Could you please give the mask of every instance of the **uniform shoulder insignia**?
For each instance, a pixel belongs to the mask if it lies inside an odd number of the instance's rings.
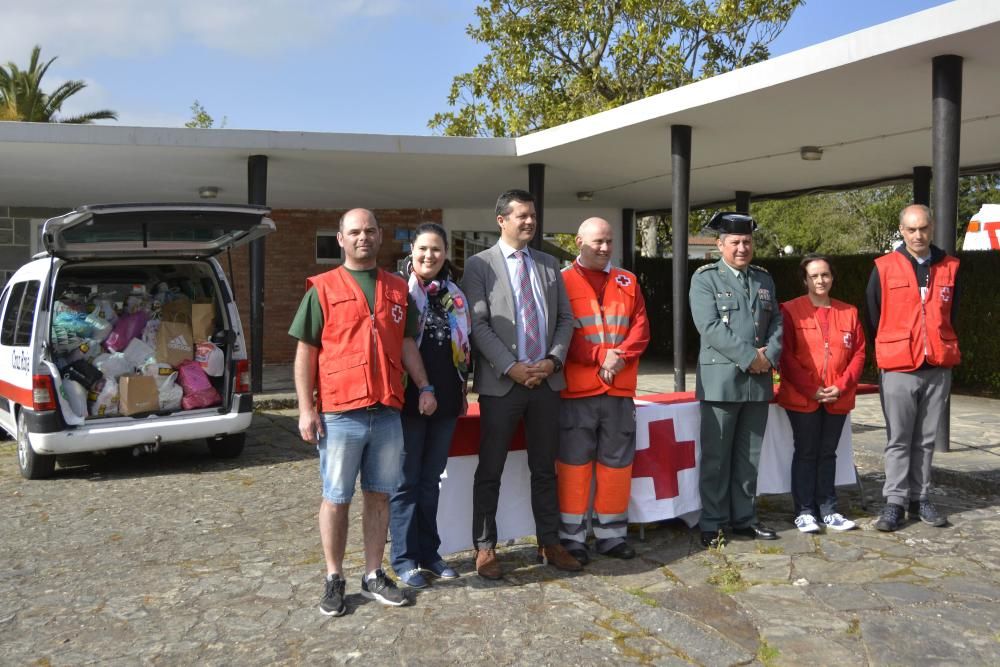
[[[702,266],[697,269],[696,269],[695,273],[700,273],[711,270],[715,268],[715,264],[713,263],[711,264],[707,264]]]
[[[765,273],[769,273],[769,271],[765,268],[761,266],[751,264],[750,267],[751,268],[758,271]]]

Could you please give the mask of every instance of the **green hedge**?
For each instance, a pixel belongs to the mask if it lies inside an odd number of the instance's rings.
[[[969,393],[1000,396],[1000,252],[957,252],[961,263],[960,277],[962,292],[956,328],[958,332],[963,361],[954,371],[953,380],[956,389]],[[646,299],[652,330],[650,353],[670,359],[673,353],[672,318],[672,259],[635,257],[635,268]],[[865,290],[876,254],[832,257],[837,277],[832,293],[836,298],[863,308]],[[798,277],[799,257],[762,258],[754,262],[770,271],[775,282],[778,300],[782,302],[803,294],[804,289]],[[685,313],[688,346],[685,353],[692,367],[697,357],[698,337],[689,313]],[[874,354],[869,340],[866,376],[871,381],[875,376],[873,362]],[[699,267],[709,262],[702,260],[690,260],[688,264],[689,276]]]

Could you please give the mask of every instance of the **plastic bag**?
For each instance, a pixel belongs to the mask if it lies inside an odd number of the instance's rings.
[[[119,317],[113,306],[112,299],[105,294],[100,294],[94,302],[94,309],[93,313],[109,323],[114,324]]]
[[[97,392],[93,392],[89,395],[88,408],[90,416],[95,417],[108,417],[120,415],[119,406],[119,391],[117,379],[111,378],[106,378],[103,384]]]
[[[135,367],[128,360],[123,353],[116,353],[108,354],[106,353],[98,356],[92,364],[106,377],[111,378],[115,378],[132,373]]]
[[[90,338],[99,342],[104,341],[110,334],[113,328],[112,324],[95,313],[91,313],[85,317],[86,324],[90,326],[90,332],[86,335]]]
[[[157,377],[160,408],[167,411],[177,411],[181,409],[184,392],[182,387],[176,385],[177,373],[173,372],[161,383]]]
[[[181,363],[178,368],[178,381],[183,389],[182,406],[185,410],[208,407],[221,404],[222,400],[221,396],[214,388],[205,372],[197,362],[188,360]]]
[[[89,391],[99,382],[104,378],[101,371],[91,364],[83,359],[80,359],[68,365],[63,371],[64,378],[77,382]]]
[[[104,342],[106,348],[111,351],[116,352],[122,352],[128,345],[131,340],[140,336],[149,317],[145,311],[138,312],[125,314],[118,318],[111,333]]]
[[[195,360],[205,371],[207,375],[217,377],[222,376],[224,372],[225,357],[224,353],[219,347],[208,341],[197,342],[195,348]]]
[[[154,349],[138,338],[133,338],[128,344],[122,353],[134,368],[142,367],[148,360],[154,356]]]
[[[158,387],[161,388],[172,375],[176,381],[176,373],[173,367],[168,364],[159,362],[154,358],[149,360],[140,367],[140,374],[153,377],[156,381]]]
[[[87,412],[87,390],[79,383],[73,380],[63,379],[61,387],[61,394],[66,400],[72,411],[77,417],[82,418],[86,416]]]
[[[160,320],[157,318],[150,318],[147,322],[143,329],[141,338],[144,343],[155,349],[160,325]]]

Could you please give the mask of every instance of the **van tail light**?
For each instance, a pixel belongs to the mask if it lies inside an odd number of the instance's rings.
[[[57,409],[56,397],[53,380],[51,375],[34,375],[32,379],[33,399],[33,409],[36,411],[51,411]]]
[[[250,393],[250,361],[245,359],[236,361],[236,372],[234,389],[235,393]]]

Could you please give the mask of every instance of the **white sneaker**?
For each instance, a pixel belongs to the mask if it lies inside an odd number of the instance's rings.
[[[797,516],[794,522],[799,531],[805,533],[815,533],[821,530],[814,517],[810,514],[802,514]]]
[[[824,516],[823,521],[824,523],[829,529],[837,531],[843,531],[850,530],[856,527],[856,523],[851,520],[847,519],[838,513],[828,515]]]

